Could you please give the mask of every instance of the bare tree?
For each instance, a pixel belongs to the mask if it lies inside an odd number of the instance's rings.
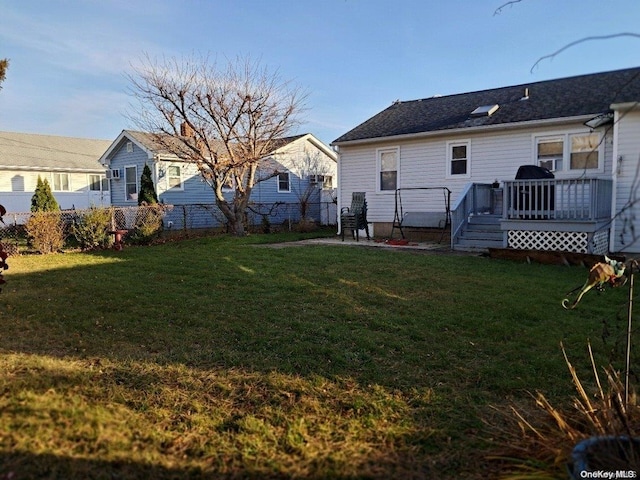
[[[269,161],[281,138],[292,132],[299,123],[298,117],[304,109],[305,93],[295,85],[248,58],[238,58],[221,66],[205,57],[196,58],[152,60],[147,55],[143,64],[130,77],[133,96],[138,100],[139,108],[131,118],[142,130],[153,134],[155,141],[168,151],[185,161],[195,164],[203,178],[213,190],[217,206],[224,215],[233,234],[241,236],[246,233],[247,210],[252,190],[257,183],[278,174],[277,162]],[[234,187],[233,198],[227,199],[224,194],[223,187]]]
[[[6,76],[6,72],[8,68],[9,64],[9,60],[7,59],[0,59],[0,89],[2,89],[1,83],[5,80]]]
[[[307,220],[308,210],[314,193],[317,193],[319,188],[322,188],[319,178],[322,179],[331,173],[331,169],[320,153],[321,152],[306,152],[302,155],[290,161],[290,169],[297,177],[295,182],[292,182],[292,189],[296,196],[300,210],[301,220]],[[311,181],[312,175],[316,178],[315,182]]]

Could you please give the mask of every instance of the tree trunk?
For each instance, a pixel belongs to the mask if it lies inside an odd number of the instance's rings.
[[[246,214],[250,195],[237,193],[231,203],[225,200],[216,199],[217,205],[227,220],[231,234],[235,236],[247,236],[247,218]]]

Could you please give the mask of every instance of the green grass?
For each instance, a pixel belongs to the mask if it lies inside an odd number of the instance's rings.
[[[529,392],[541,389],[550,400],[568,403],[574,391],[558,344],[562,341],[578,370],[589,372],[586,344],[590,338],[598,360],[608,362],[616,335],[622,334],[626,288],[588,294],[574,312],[561,309],[562,294],[584,281],[586,269],[514,263],[475,256],[440,255],[340,246],[267,247],[268,242],[296,239],[299,235],[281,234],[237,239],[225,237],[203,238],[124,251],[12,257],[0,303],[0,478],[82,478],[486,478],[495,467],[486,457],[496,448],[485,422],[493,410],[530,400]],[[612,336],[602,342],[604,319]]]

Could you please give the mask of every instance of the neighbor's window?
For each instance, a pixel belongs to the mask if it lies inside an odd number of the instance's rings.
[[[564,145],[563,138],[551,138],[547,139],[539,139],[537,142],[537,157],[538,165],[551,171],[562,171],[563,167]]]
[[[470,159],[469,155],[470,151],[470,142],[467,141],[463,142],[448,142],[448,176],[459,176],[466,177],[470,175]]]
[[[591,134],[575,135],[571,136],[570,169],[574,170],[591,169],[597,169],[599,166],[599,136],[596,132]]]
[[[280,173],[277,178],[278,184],[278,192],[281,193],[285,193],[290,192],[290,178],[289,173]]]
[[[125,199],[128,201],[137,201],[138,197],[138,185],[137,166],[129,166],[125,168]]]
[[[106,181],[106,177],[102,175],[89,175],[89,187],[90,191],[108,191],[108,181]]]
[[[398,187],[399,155],[399,148],[393,148],[391,149],[384,149],[378,150],[378,172],[379,170],[378,187],[379,191],[395,191]]]
[[[68,173],[53,173],[53,191],[70,191],[70,181]]]
[[[181,170],[180,166],[170,165],[167,169],[167,176],[168,188],[182,189],[182,183]]]
[[[333,184],[331,175],[309,175],[309,182],[314,185],[318,185],[324,189],[331,189]]]

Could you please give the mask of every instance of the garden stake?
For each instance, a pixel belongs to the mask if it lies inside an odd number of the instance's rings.
[[[629,393],[629,380],[630,366],[631,344],[632,323],[633,303],[634,273],[634,269],[638,266],[637,261],[633,260],[629,266],[629,285],[628,308],[627,342],[626,351],[625,380],[625,411],[628,407]]]

